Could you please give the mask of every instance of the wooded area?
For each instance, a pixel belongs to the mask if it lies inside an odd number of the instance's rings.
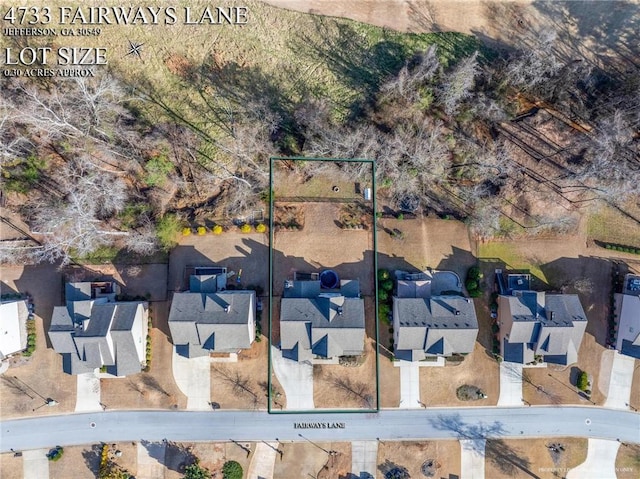
[[[296,53],[308,70],[320,67],[331,73],[341,96],[321,91],[322,79],[303,75],[291,89],[277,82],[259,67],[221,59],[216,52],[209,52],[202,62],[176,56],[164,60],[178,85],[198,96],[199,103],[176,102],[143,80],[129,78],[120,71],[97,69],[95,78],[1,78],[0,149],[3,191],[7,207],[18,212],[42,247],[24,247],[23,243],[7,242],[0,247],[0,261],[68,261],[114,245],[143,256],[171,246],[185,223],[204,207],[228,219],[242,215],[268,198],[268,158],[272,155],[375,159],[380,201],[396,210],[428,211],[464,219],[479,237],[487,238],[517,233],[562,232],[574,227],[581,213],[604,203],[624,212],[629,203],[638,204],[640,158],[640,85],[637,18],[609,35],[625,39],[615,53],[599,54],[595,44],[588,48],[559,28],[531,26],[513,11],[501,11],[505,31],[517,32],[510,45],[452,33],[400,34],[336,19],[313,20],[320,36],[294,32]],[[322,173],[323,162],[292,162],[291,167],[303,179]],[[344,178],[358,181],[361,163],[341,163]]]

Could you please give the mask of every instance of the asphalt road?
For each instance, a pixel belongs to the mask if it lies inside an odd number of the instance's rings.
[[[113,411],[9,420],[0,422],[0,452],[93,443],[142,440],[155,441],[227,441],[231,439],[242,441],[304,441],[330,441],[458,439],[535,437],[588,437],[640,443],[640,414],[628,411],[589,407],[541,407],[431,408],[424,410],[384,410],[379,413],[269,414],[264,412],[228,411],[192,412],[184,411]],[[294,423],[320,423],[327,426],[343,422],[344,428],[295,428]]]

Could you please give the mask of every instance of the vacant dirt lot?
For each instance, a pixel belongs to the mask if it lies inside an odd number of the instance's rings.
[[[545,479],[564,477],[567,471],[583,462],[586,458],[587,448],[587,440],[582,438],[560,438],[554,439],[500,440],[487,440],[485,451],[485,476],[494,479],[527,479],[534,477]],[[562,445],[564,451],[558,449],[557,453],[546,447],[553,444]]]
[[[129,409],[133,408],[152,409],[182,408],[186,407],[186,398],[176,385],[173,377],[172,366],[172,343],[166,333],[167,328],[167,302],[161,302],[152,304],[150,313],[153,320],[153,327],[151,331],[152,343],[152,358],[150,371],[141,373],[125,378],[101,379],[101,393],[102,403],[106,405],[108,409]]]
[[[464,278],[468,268],[476,263],[466,226],[458,221],[433,218],[402,219],[383,218],[378,220],[378,263],[380,268],[412,270],[424,270],[428,267],[441,270],[452,270]],[[403,239],[395,238],[385,231],[392,231],[396,229],[405,234]]]
[[[244,234],[237,231],[227,231],[220,235],[209,234],[202,236],[193,235],[182,238],[179,245],[171,251],[169,258],[169,275],[168,288],[169,292],[186,290],[188,286],[187,278],[185,278],[185,266],[208,266],[213,265],[227,267],[229,271],[242,272],[242,286],[258,285],[268,292],[268,234],[260,234],[256,233]]]
[[[321,479],[345,479],[351,468],[351,443],[319,442],[313,444],[306,442],[298,442],[296,443],[281,443],[279,449],[283,451],[282,460],[277,458],[275,463],[274,478],[305,478],[312,477]],[[337,451],[337,455],[331,457],[324,451]]]
[[[499,366],[496,360],[489,356],[482,345],[476,342],[474,351],[465,357],[464,361],[456,365],[450,362],[443,367],[420,367],[420,391],[421,401],[428,406],[488,406],[497,404],[499,393]],[[456,393],[457,388],[465,384],[479,387],[489,398],[475,401],[462,401],[457,398]]]
[[[601,405],[607,397],[598,388],[598,382],[600,371],[600,361],[604,348],[596,343],[592,335],[585,334],[578,355],[578,362],[570,366],[549,365],[545,368],[524,368],[523,395],[524,399],[532,404],[574,404],[587,405],[594,404]],[[592,393],[590,401],[580,395],[575,385],[579,370],[585,370],[592,378]]]
[[[373,263],[373,236],[370,230],[343,230],[336,223],[340,217],[341,203],[294,203],[301,207],[304,213],[304,229],[297,231],[278,231],[274,233],[273,272],[274,286],[274,294],[281,296],[285,279],[293,279],[293,272],[319,272],[324,269],[334,269],[342,279],[359,279],[362,295],[373,295]]]
[[[460,476],[460,446],[458,441],[445,441],[402,442],[386,441],[379,443],[378,456],[378,472],[376,477],[384,479],[384,473],[396,466],[405,467],[412,478],[424,477],[420,469],[423,463],[428,460],[433,460],[436,468],[436,473],[434,477],[443,478]]]

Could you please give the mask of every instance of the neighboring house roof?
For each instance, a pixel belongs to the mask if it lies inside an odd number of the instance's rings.
[[[214,293],[217,291],[221,291],[225,289],[227,280],[226,273],[222,274],[195,275],[191,275],[189,279],[189,291],[195,293]]]
[[[284,356],[299,361],[311,360],[315,356],[330,358],[341,356],[362,354],[364,347],[365,328],[364,301],[359,297],[359,282],[350,280],[342,280],[339,292],[321,293],[319,281],[294,281],[288,292],[290,296],[282,297],[280,311],[280,328],[281,348]],[[307,296],[305,297],[290,297],[296,294]]]
[[[235,352],[240,349],[249,348],[255,337],[254,326],[256,301],[254,291],[239,291],[233,290],[214,293],[192,292],[174,293],[169,318],[169,324],[173,342],[180,354],[190,357],[208,355],[210,351],[219,352]]]
[[[422,359],[427,355],[431,356],[440,355],[448,356],[454,353],[468,353],[473,351],[478,329],[478,324],[473,301],[468,298],[447,295],[428,298],[402,298],[394,297],[393,302],[394,327],[397,329],[395,350],[399,351],[402,358],[408,357]]]
[[[506,323],[503,314],[509,315],[512,323],[507,322],[506,328],[510,326],[509,330],[501,330],[503,341],[503,354],[506,361],[527,363],[533,361],[535,355],[543,355],[546,362],[569,364],[576,362],[580,344],[586,328],[587,319],[578,296],[573,294],[549,294],[541,292],[515,290],[511,296],[501,296],[501,306],[499,310],[501,322]]]
[[[616,298],[618,325],[618,330],[616,340],[616,349],[621,353],[635,358],[640,359],[640,291],[636,289],[625,288],[625,294],[615,294]],[[638,277],[629,275],[625,283],[630,283],[633,279]]]
[[[125,376],[140,372],[145,358],[145,350],[147,326],[144,314],[146,303],[140,302],[110,302],[113,292],[95,299],[86,299],[86,294],[91,293],[83,284],[73,283],[70,288],[65,288],[76,301],[67,301],[67,305],[54,307],[51,323],[48,333],[54,349],[63,356],[63,369],[70,374],[89,372],[106,365],[108,373],[118,376]]]
[[[25,349],[27,345],[27,340],[26,323],[28,315],[27,300],[15,300],[0,303],[0,359]]]

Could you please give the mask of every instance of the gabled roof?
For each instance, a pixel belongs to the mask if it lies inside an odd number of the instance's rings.
[[[169,322],[173,343],[177,346],[192,345],[179,349],[192,356],[196,346],[207,351],[236,351],[240,349],[250,347],[253,338],[248,323],[253,320],[255,308],[255,291],[239,291],[233,290],[214,293],[202,293],[186,292],[174,294],[169,315]]]
[[[280,323],[281,349],[292,349],[297,345],[300,353],[300,349],[311,352],[316,355],[328,358],[350,354],[360,354],[364,347],[364,330],[365,326],[364,307],[364,301],[360,298],[346,298],[342,296],[322,296],[315,298],[283,298],[281,302]]]
[[[78,374],[105,366],[110,373],[119,376],[140,372],[144,353],[144,344],[136,344],[136,340],[145,342],[144,331],[146,327],[143,316],[145,307],[143,302],[109,302],[116,295],[113,291],[91,300],[91,283],[68,283],[66,287],[67,298],[77,299],[67,301],[67,306],[55,306],[48,334],[54,349],[63,356],[63,369],[70,374]],[[133,331],[137,320],[140,328]]]
[[[397,328],[397,350],[421,350],[433,355],[450,355],[454,353],[467,353],[473,350],[478,328],[477,319],[473,303],[470,299],[458,296],[438,296],[429,299],[419,298],[394,298],[394,324]]]
[[[542,292],[526,291],[515,291],[512,295],[500,297],[501,303],[501,312],[505,307],[513,320],[509,331],[503,331],[505,339],[503,346],[505,360],[517,362],[517,358],[522,357],[525,362],[533,361],[532,355],[543,355],[545,361],[562,364],[570,364],[577,361],[577,353],[588,322],[578,296],[574,294],[551,294]],[[522,343],[522,347],[516,346]]]

